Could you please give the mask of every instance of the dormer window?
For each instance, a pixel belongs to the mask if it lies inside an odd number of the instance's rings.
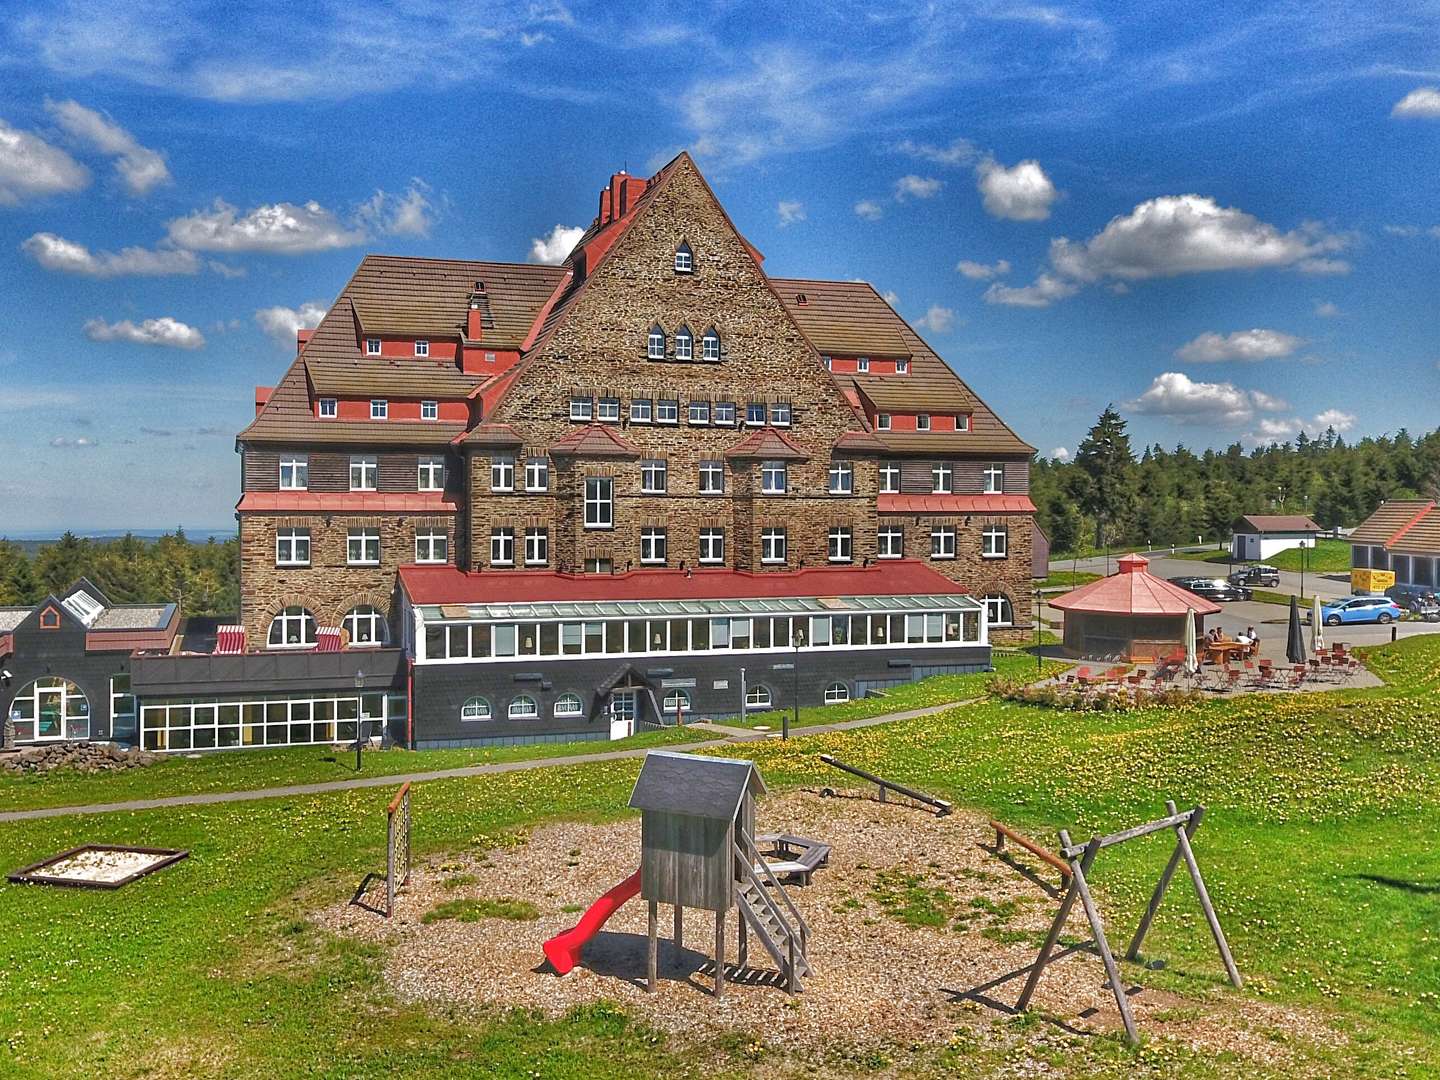
[[[429,357],[429,341],[425,339],[417,339],[414,343],[414,355],[417,357]]]
[[[318,402],[318,414],[320,418],[336,418],[338,414],[338,401],[334,398],[320,398]]]
[[[859,357],[857,360],[857,372],[862,373],[868,373],[870,370],[870,361],[868,357]]]
[[[675,335],[675,360],[693,360],[693,335],[687,326],[682,326]]]
[[[666,338],[665,331],[658,324],[649,329],[647,358],[654,360],[664,360],[666,353]]]
[[[876,429],[882,431],[887,431],[891,430],[892,424],[891,414],[885,413],[877,413],[876,418]]]
[[[687,243],[682,242],[675,252],[674,259],[674,270],[678,273],[693,273],[693,254]]]
[[[918,414],[916,418],[916,431],[931,431],[931,418],[929,414]]]
[[[377,337],[368,337],[365,342],[366,354],[372,356],[377,356],[381,354],[381,339]]]
[[[702,361],[718,362],[721,358],[720,338],[716,330],[711,326],[702,339]]]
[[[421,400],[421,416],[422,420],[438,420],[438,402],[434,400]]]
[[[909,363],[908,359],[896,359],[896,374],[907,374],[908,372]]]
[[[370,403],[370,418],[373,420],[383,420],[388,419],[388,400],[384,399],[372,399]]]

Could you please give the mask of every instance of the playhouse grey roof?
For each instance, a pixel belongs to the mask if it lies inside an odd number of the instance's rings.
[[[745,792],[753,786],[756,795],[765,793],[766,788],[753,762],[664,751],[651,751],[646,757],[629,802],[630,808],[726,820],[734,818]]]

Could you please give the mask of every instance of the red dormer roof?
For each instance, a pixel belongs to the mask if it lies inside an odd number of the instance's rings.
[[[1215,614],[1221,611],[1220,606],[1148,572],[1148,560],[1136,552],[1119,559],[1118,573],[1080,587],[1049,602],[1051,606],[1064,611],[1127,615],[1184,615],[1188,609],[1199,615]]]
[[[640,449],[604,424],[591,423],[553,442],[547,450],[553,456],[568,456],[634,458],[640,457]]]
[[[772,427],[766,426],[751,433],[726,451],[726,458],[742,458],[808,461],[810,456],[786,434]]]

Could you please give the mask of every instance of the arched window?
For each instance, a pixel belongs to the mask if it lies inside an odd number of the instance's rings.
[[[492,712],[490,704],[484,697],[472,696],[465,701],[460,712],[460,720],[465,721],[483,721],[492,719]]]
[[[688,326],[682,325],[676,332],[674,343],[674,354],[676,360],[693,360],[693,335]]]
[[[664,360],[666,355],[666,335],[664,329],[657,324],[651,327],[648,337],[648,358],[654,360]]]
[[[47,676],[38,679],[21,690],[12,701],[9,715],[14,724],[16,742],[28,742],[39,740],[86,739],[90,734],[90,711],[87,697],[75,683],[60,677]]]
[[[663,711],[667,714],[674,714],[683,710],[686,714],[691,711],[691,698],[689,693],[682,689],[675,689],[666,694],[662,703]]]
[[[752,685],[747,687],[746,704],[748,708],[771,708],[773,699],[770,689],[763,685]]]
[[[702,347],[701,360],[714,362],[721,360],[721,347],[720,338],[716,329],[712,327],[706,331],[702,339]]]
[[[988,624],[992,627],[1013,625],[1014,621],[1013,605],[1009,597],[1003,594],[997,593],[986,595],[983,599],[986,609]]]
[[[316,645],[316,626],[314,617],[308,610],[298,606],[290,606],[285,608],[272,619],[268,634],[268,643],[270,647],[304,647]]]
[[[344,618],[342,625],[349,634],[349,639],[351,647],[383,646],[387,640],[387,622],[385,616],[373,605],[359,605],[348,612]]]
[[[682,242],[676,250],[674,257],[674,268],[677,273],[693,273],[693,253],[687,242]]]
[[[574,693],[566,693],[556,699],[553,710],[555,717],[575,717],[583,714],[583,702],[581,697]]]
[[[824,703],[828,705],[846,702],[850,700],[850,691],[847,685],[841,682],[829,684],[824,693]]]
[[[526,695],[520,695],[513,699],[508,706],[508,715],[510,719],[534,719],[538,717],[538,709],[534,699]]]

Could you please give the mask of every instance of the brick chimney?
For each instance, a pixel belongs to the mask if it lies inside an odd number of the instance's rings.
[[[483,311],[487,298],[485,283],[477,280],[469,297],[465,337],[468,342],[479,342],[483,335]]]
[[[609,185],[600,194],[599,222],[602,226],[622,217],[632,209],[648,188],[648,182],[645,178],[633,177],[622,171],[612,175]]]
[[[314,333],[314,329],[297,329],[297,355],[304,347]]]

